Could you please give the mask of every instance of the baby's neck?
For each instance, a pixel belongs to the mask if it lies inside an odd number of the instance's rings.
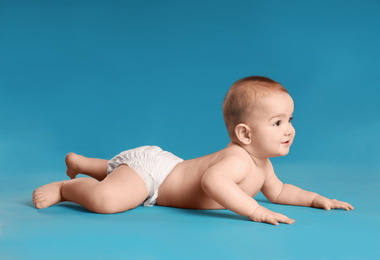
[[[251,151],[248,147],[245,147],[239,144],[235,143],[230,143],[230,145],[237,145],[239,146],[246,151],[251,158],[255,165],[259,168],[265,168],[267,165],[269,161],[269,158],[265,157],[261,157],[256,155],[255,151]]]
[[[269,161],[269,158],[259,158],[255,156],[247,151],[250,156],[252,159],[252,160],[258,168],[266,168],[267,165]]]

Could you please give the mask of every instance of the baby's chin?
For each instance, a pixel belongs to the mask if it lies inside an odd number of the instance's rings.
[[[281,151],[275,155],[271,156],[272,157],[283,157],[289,154],[289,153],[290,152],[288,148],[286,151]]]

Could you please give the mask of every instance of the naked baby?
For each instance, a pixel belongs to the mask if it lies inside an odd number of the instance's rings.
[[[269,158],[287,155],[295,135],[295,131],[291,123],[294,107],[293,101],[286,89],[276,82],[265,77],[253,76],[239,80],[232,85],[225,98],[223,109],[224,118],[231,141],[226,148],[209,155],[190,160],[184,160],[156,146],[145,146],[125,151],[109,160],[90,158],[71,153],[66,156],[67,174],[72,180],[51,183],[36,189],[33,194],[33,200],[36,207],[41,209],[63,201],[70,201],[81,205],[91,211],[99,213],[117,213],[132,209],[142,204],[149,206],[156,205],[182,208],[201,209],[228,209],[240,215],[245,216],[256,222],[264,222],[276,225],[280,223],[293,224],[294,220],[259,205],[254,198],[260,190],[268,200],[274,203],[322,208],[327,210],[338,209],[353,210],[354,208],[348,203],[324,197],[289,184],[282,183],[276,176]],[[79,173],[92,177],[76,178]]]

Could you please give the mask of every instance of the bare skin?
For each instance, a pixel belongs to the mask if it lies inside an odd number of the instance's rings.
[[[99,213],[116,213],[126,211],[136,207],[144,201],[148,194],[143,181],[135,172],[126,165],[119,166],[111,175],[107,176],[107,168],[108,160],[89,158],[74,153],[70,153],[66,156],[67,174],[72,180],[51,183],[43,186],[37,189],[33,192],[33,201],[36,207],[40,209],[48,207],[62,201],[71,201],[81,205],[90,210]],[[93,178],[75,178],[79,173],[88,175]]]
[[[60,202],[63,201],[61,194],[61,192],[62,186],[64,182],[60,182],[55,182],[42,186],[33,192],[33,201],[36,207],[40,209],[45,208]]]
[[[295,221],[282,214],[273,212],[258,204],[254,197],[260,190],[271,202],[275,203],[322,208],[327,210],[340,208],[348,211],[354,209],[350,204],[336,200],[332,200],[289,184],[282,183],[275,174],[269,157],[282,156],[287,155],[294,138],[295,131],[291,123],[293,111],[293,102],[289,94],[275,93],[263,98],[260,102],[260,106],[247,122],[237,125],[235,129],[237,139],[225,148],[215,153],[194,159],[181,162],[175,166],[158,190],[157,204],[163,206],[199,209],[228,209],[240,215],[245,216],[256,222],[264,222],[275,225],[282,223],[291,224]],[[62,201],[72,201],[92,211],[99,213],[113,213],[122,212],[137,207],[147,198],[148,192],[142,179],[139,175],[126,165],[121,165],[107,176],[107,160],[88,158],[72,153],[66,156],[67,174],[72,180],[47,184],[35,190],[33,194],[33,200],[37,208],[45,208]],[[75,178],[79,173],[87,175],[93,178]]]
[[[180,163],[174,168],[159,189],[157,204],[163,206],[198,209],[225,209],[221,204],[228,204],[224,197],[220,198],[215,197],[220,203],[215,200],[202,182],[206,182],[204,177],[209,169],[223,161],[227,162],[232,159],[236,159],[236,154],[240,155],[243,159],[234,166],[236,171],[240,171],[245,167],[249,169],[255,168],[256,170],[245,171],[235,180],[230,181],[230,192],[222,192],[238,197],[243,197],[243,203],[231,202],[236,206],[228,206],[232,211],[245,216],[256,222],[266,222],[277,226],[279,222],[291,224],[295,221],[279,213],[273,212],[261,206],[252,198],[262,189],[266,180],[271,173],[271,164],[265,165],[265,169],[259,169],[254,163],[244,149],[232,143],[224,149],[213,154]],[[33,201],[37,208],[42,209],[63,201],[71,201],[79,204],[92,211],[99,213],[113,213],[122,212],[138,206],[144,201],[148,193],[142,180],[132,169],[125,165],[121,166],[108,176],[106,169],[108,161],[104,160],[84,157],[70,152],[66,157],[67,175],[73,180],[50,183],[35,190],[33,194]],[[312,199],[302,206],[310,206],[327,209],[342,208],[349,210],[354,208],[347,203],[331,200],[315,194],[302,190],[307,195],[311,195]],[[92,178],[75,178],[78,173],[87,174]],[[92,169],[94,164],[98,164],[95,171],[87,171]],[[94,177],[99,179],[103,178],[99,183]],[[116,202],[110,205],[110,201]]]

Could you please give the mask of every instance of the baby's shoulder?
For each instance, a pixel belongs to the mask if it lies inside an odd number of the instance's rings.
[[[251,171],[253,166],[254,166],[251,158],[247,152],[244,149],[239,146],[235,145],[229,145],[229,146],[219,152],[218,159],[216,163],[223,167],[226,171],[227,170],[232,173],[237,174],[243,174],[243,175],[247,174]]]

